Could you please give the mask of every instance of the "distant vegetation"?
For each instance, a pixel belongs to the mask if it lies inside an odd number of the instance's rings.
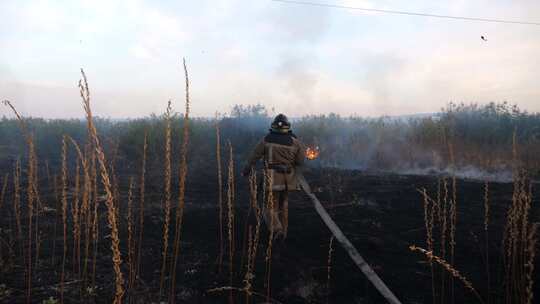
[[[426,117],[404,119],[385,117],[378,118],[346,117],[334,114],[306,116],[293,121],[293,130],[306,144],[320,146],[320,159],[311,163],[316,165],[362,169],[377,171],[446,170],[454,166],[458,169],[473,166],[488,172],[511,171],[513,141],[515,137],[519,161],[535,176],[540,175],[540,114],[527,112],[505,102],[484,105],[472,104],[449,104],[440,113]],[[150,168],[156,168],[155,174],[160,174],[159,165],[163,160],[165,118],[159,114],[143,118],[115,121],[104,119],[96,119],[96,126],[103,141],[105,150],[122,164],[117,167],[129,170],[141,157],[139,149],[132,148],[142,146],[145,130],[149,137],[148,151]],[[223,140],[230,140],[235,149],[236,163],[240,165],[255,144],[267,132],[272,116],[263,105],[244,106],[238,105],[227,115],[218,117]],[[58,157],[60,151],[62,135],[67,134],[79,142],[84,142],[87,136],[86,122],[81,120],[47,120],[34,117],[27,121],[35,136],[36,150],[40,160],[50,161],[51,168],[60,168]],[[215,119],[198,118],[192,119],[190,157],[190,167],[198,169],[212,168],[211,160],[215,159]],[[4,118],[0,122],[0,163],[1,167],[11,166],[17,157],[24,157],[24,141],[20,140],[22,135],[16,120]],[[172,138],[180,138],[183,115],[177,113],[172,116]],[[172,154],[178,155],[179,145],[173,143]]]

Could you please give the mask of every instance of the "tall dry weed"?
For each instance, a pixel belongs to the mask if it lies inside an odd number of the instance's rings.
[[[420,252],[426,256],[428,260],[432,260],[442,266],[451,276],[460,280],[467,289],[470,290],[480,303],[484,303],[482,298],[473,286],[472,283],[450,264],[445,260],[433,254],[432,252],[416,246],[412,245],[408,247],[412,251]]]
[[[487,303],[490,303],[491,297],[491,278],[490,271],[489,266],[490,268],[489,253],[489,219],[490,215],[489,202],[489,183],[486,181],[484,184],[484,193],[483,197],[484,201],[484,230],[485,238],[484,236],[485,242],[485,260],[486,268],[487,290],[486,299]]]
[[[61,198],[61,202],[63,229],[63,254],[61,270],[60,287],[60,299],[61,303],[64,303],[64,291],[65,271],[65,267],[67,252],[67,202],[67,185],[68,181],[67,164],[67,139],[65,134],[62,139],[62,175]]]
[[[124,293],[123,283],[124,284],[123,275],[121,269],[122,259],[120,251],[120,243],[118,225],[118,221],[112,188],[108,171],[106,159],[93,121],[93,117],[90,105],[90,93],[86,76],[83,70],[81,69],[82,78],[79,82],[80,91],[86,115],[88,126],[99,164],[102,183],[106,194],[107,217],[109,226],[111,230],[111,246],[113,266],[115,277],[115,290],[113,304],[121,304]]]
[[[140,277],[141,270],[142,248],[143,237],[144,223],[144,216],[145,194],[145,187],[146,163],[148,143],[147,141],[148,137],[147,131],[146,130],[144,135],[143,150],[143,154],[141,168],[139,200],[139,232],[138,239],[137,262],[136,277]]]
[[[165,174],[164,189],[165,193],[164,208],[163,235],[162,256],[162,262],[160,280],[159,297],[161,298],[163,291],[165,276],[167,261],[169,238],[170,215],[171,209],[171,181],[172,177],[171,160],[171,117],[172,111],[171,102],[169,99],[165,115]]]
[[[72,210],[73,214],[74,234],[74,250],[75,260],[77,264],[77,274],[86,280],[87,268],[88,250],[87,246],[85,251],[86,253],[83,266],[83,271],[81,274],[81,266],[80,262],[81,256],[81,241],[82,219],[86,217],[86,246],[88,245],[89,239],[89,220],[88,216],[89,212],[89,207],[91,188],[91,181],[89,163],[77,142],[71,137],[67,136],[67,137],[74,147],[78,157],[75,180],[76,180],[75,191],[75,198]],[[81,192],[80,183],[80,171],[79,162],[82,166],[83,174],[83,186]],[[79,195],[82,191],[82,197]]]
[[[266,263],[266,289],[267,301],[271,300],[271,280],[272,258],[272,254],[274,234],[275,221],[274,210],[275,206],[272,188],[273,182],[272,176],[269,172],[267,164],[265,164],[265,176],[267,192],[266,212],[270,220],[268,242],[267,244],[265,261]]]
[[[33,229],[33,219],[35,208],[34,204],[38,201],[39,196],[38,196],[36,179],[37,173],[37,158],[36,156],[33,135],[29,130],[25,121],[9,100],[4,100],[3,103],[11,109],[16,117],[27,145],[28,155],[27,182],[27,199],[28,221],[28,238],[26,272],[26,299],[27,303],[31,303],[32,277],[32,243],[33,239],[32,235]]]
[[[4,176],[2,186],[0,193],[0,211],[3,205],[5,196],[7,189],[7,187],[9,179],[9,173],[6,173]]]
[[[329,242],[327,260],[327,273],[326,292],[326,303],[328,303],[330,292],[331,288],[330,290],[331,274],[332,266],[333,250],[334,252],[333,246],[334,236],[332,235]]]
[[[221,141],[219,121],[218,115],[216,113],[216,123],[215,127],[216,131],[216,154],[217,170],[218,192],[218,204],[219,212],[218,210],[219,226],[219,244],[218,267],[220,273],[221,273],[223,261],[223,214],[223,187],[222,172],[221,149]]]
[[[232,287],[233,277],[233,265],[235,246],[235,242],[234,227],[235,223],[234,206],[234,167],[233,150],[231,142],[229,140],[228,145],[229,155],[227,187],[227,199],[228,215],[227,219],[229,248],[229,283]],[[230,296],[230,301],[232,301],[232,290]]]
[[[189,141],[189,119],[190,107],[189,84],[188,70],[187,69],[185,58],[183,60],[183,64],[185,79],[185,111],[183,121],[183,133],[180,159],[179,176],[179,194],[176,212],[175,233],[174,246],[173,263],[171,267],[171,289],[169,301],[174,304],[175,302],[176,272],[177,268],[178,257],[180,253],[180,239],[181,235],[185,202],[185,187],[187,176],[187,153]]]
[[[20,256],[24,258],[25,257],[23,241],[22,236],[23,232],[22,232],[21,198],[21,187],[20,183],[21,175],[21,165],[20,160],[21,159],[17,158],[14,169],[13,178],[14,187],[13,204],[13,211],[15,215],[16,225],[17,240],[18,240]]]
[[[425,188],[419,191],[423,197],[424,219],[425,226],[426,232],[426,242],[428,249],[428,251],[433,252],[434,248],[433,230],[434,224],[434,216],[435,204],[432,199],[428,195]],[[430,266],[432,282],[432,289],[433,303],[437,302],[436,301],[435,280],[433,262],[430,257],[428,261]]]
[[[129,296],[129,302],[131,302],[131,292],[133,291],[135,279],[135,254],[134,250],[135,246],[134,241],[134,231],[133,208],[133,194],[134,182],[133,177],[130,177],[129,182],[128,198],[127,207],[127,227],[128,249],[128,290],[130,291]]]

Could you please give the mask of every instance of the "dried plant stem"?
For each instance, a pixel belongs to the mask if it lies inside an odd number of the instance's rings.
[[[442,207],[442,212],[441,235],[441,255],[442,259],[446,259],[446,251],[447,243],[446,243],[448,227],[448,183],[446,179],[447,178],[443,178],[443,193],[444,191],[442,202],[443,206]],[[445,298],[446,273],[443,268],[441,275],[441,304],[444,304]]]
[[[133,228],[134,230],[133,217],[133,190],[134,184],[133,177],[130,177],[129,184],[128,196],[127,217],[128,246],[128,274],[129,272],[128,279],[128,290],[130,291],[129,298],[128,302],[131,302],[131,291],[133,290],[135,277],[135,270],[134,249],[135,245],[133,235],[134,237]]]
[[[81,69],[83,79],[79,82],[79,86],[85,109],[89,131],[91,135],[99,163],[102,182],[105,189],[107,199],[106,200],[108,224],[111,229],[111,249],[112,253],[113,267],[115,274],[115,294],[113,302],[115,304],[121,304],[124,291],[123,286],[124,282],[123,275],[120,268],[122,261],[119,245],[120,241],[118,227],[118,219],[116,215],[116,208],[114,204],[114,199],[105,157],[93,120],[90,104],[90,94],[86,77],[83,70]]]
[[[474,288],[471,282],[450,264],[445,260],[433,254],[432,252],[416,246],[412,245],[408,247],[412,251],[420,252],[426,256],[429,260],[433,260],[444,268],[451,276],[456,278],[460,280],[464,285],[467,289],[471,291],[479,301],[481,303],[485,303],[481,297],[478,293]]]
[[[3,179],[2,188],[2,189],[0,193],[0,210],[1,210],[4,200],[9,178],[9,173],[6,173]]]
[[[62,174],[61,181],[62,179],[61,194],[62,215],[63,229],[63,254],[61,271],[60,286],[60,299],[61,303],[64,303],[64,292],[65,270],[65,266],[67,251],[67,178],[68,180],[67,171],[67,141],[66,136],[63,136],[62,143]]]
[[[75,177],[75,192],[73,201],[71,209],[72,213],[73,231],[73,248],[72,257],[73,271],[78,277],[80,280],[80,256],[78,255],[79,251],[77,249],[80,244],[79,238],[80,234],[79,217],[79,204],[80,182],[80,167],[79,163],[81,159],[79,157],[76,164]]]
[[[55,216],[53,232],[52,251],[51,265],[55,265],[56,259],[56,251],[57,245],[56,247],[58,222],[61,217],[61,213],[58,211],[61,209],[59,205],[59,201],[58,182],[58,178],[57,174],[54,174],[53,179],[53,183],[55,207]]]
[[[2,102],[11,109],[16,116],[26,142],[28,150],[27,188],[27,198],[28,220],[28,246],[27,253],[26,276],[26,286],[27,284],[26,297],[27,303],[31,303],[32,275],[32,223],[34,211],[34,202],[36,202],[38,198],[36,180],[37,172],[37,160],[33,138],[33,136],[29,130],[22,116],[17,111],[8,99]]]
[[[171,289],[169,301],[171,303],[175,303],[176,274],[178,258],[180,251],[180,241],[185,203],[185,187],[187,176],[187,153],[189,141],[189,114],[190,110],[189,87],[189,81],[187,68],[185,58],[183,60],[183,64],[185,79],[185,111],[183,121],[183,137],[181,149],[181,155],[179,171],[179,194],[176,212],[175,233],[174,246],[173,263],[171,267]]]
[[[531,304],[533,299],[533,292],[534,278],[533,280],[534,269],[537,238],[537,232],[539,224],[534,222],[529,230],[529,233],[527,239],[527,243],[528,245],[526,249],[527,257],[525,266],[526,270],[526,299],[525,303]]]
[[[92,228],[93,250],[92,275],[92,281],[91,286],[95,287],[96,266],[96,262],[98,250],[99,230],[99,218],[98,209],[99,205],[98,196],[98,186],[96,160],[96,156],[95,149],[92,149],[91,155],[91,174],[93,198],[93,205]]]
[[[252,207],[255,211],[256,222],[254,238],[252,246],[253,246],[252,255],[251,265],[251,269],[255,269],[255,259],[257,255],[257,251],[260,237],[260,231],[261,225],[262,211],[258,204],[257,197],[257,191],[258,193],[257,184],[257,176],[255,170],[251,170],[250,178],[249,179],[250,195],[251,203]]]
[[[216,113],[216,126],[215,124],[216,132],[216,153],[217,169],[218,191],[219,225],[219,247],[218,264],[219,274],[222,270],[223,258],[223,199],[223,187],[222,172],[221,149],[221,144],[219,120]]]
[[[456,243],[455,238],[456,227],[457,213],[456,204],[457,206],[457,195],[456,178],[455,174],[456,166],[455,159],[453,143],[450,140],[448,143],[448,148],[449,152],[452,171],[452,198],[450,201],[450,238],[449,242],[450,248],[450,263],[454,266],[455,247]],[[454,277],[450,277],[451,299],[452,304],[455,302],[455,294]]]
[[[89,212],[89,206],[91,187],[90,169],[89,167],[88,160],[84,155],[77,142],[72,138],[68,136],[69,141],[72,143],[77,153],[78,158],[82,166],[83,172],[83,180],[82,197],[80,205],[78,204],[79,198],[80,184],[79,163],[77,163],[76,174],[76,189],[74,205],[72,209],[73,214],[74,232],[75,239],[74,248],[75,259],[77,264],[77,272],[80,279],[81,275],[81,266],[80,262],[81,256],[81,224],[85,214],[86,216],[86,245],[86,254],[83,268],[82,277],[86,282],[88,252],[89,226],[89,220],[88,216]]]
[[[136,278],[140,277],[141,270],[142,248],[143,237],[144,223],[144,215],[145,193],[145,183],[146,165],[147,149],[148,145],[147,140],[147,132],[145,131],[144,137],[143,150],[143,154],[141,168],[139,202],[140,202],[139,209],[139,231],[138,240],[137,261]]]
[[[265,163],[265,171],[267,186],[267,205],[266,207],[268,215],[270,219],[270,223],[268,241],[266,252],[266,278],[267,298],[267,302],[271,297],[271,273],[272,251],[274,235],[274,211],[274,201],[272,188],[273,182],[272,176],[267,168]]]
[[[232,145],[230,141],[228,141],[229,159],[228,167],[227,192],[228,221],[227,222],[228,229],[229,253],[229,282],[232,286],[233,276],[233,271],[234,247],[234,239],[235,241],[234,232],[235,217],[234,214],[234,167],[233,150]],[[230,294],[230,300],[232,303],[232,291]]]
[[[430,201],[432,201],[428,195],[425,188],[419,191],[423,196],[424,219],[426,231],[426,242],[428,249],[428,251],[433,252],[434,248],[433,243],[433,238],[434,206],[433,201],[430,205]],[[429,259],[429,263],[431,272],[432,286],[432,291],[433,303],[436,303],[435,280],[434,272],[433,263],[431,259]]]
[[[162,262],[160,280],[159,298],[161,298],[163,291],[165,277],[165,273],[167,261],[170,216],[171,208],[171,181],[172,177],[171,164],[171,114],[172,110],[171,106],[171,102],[169,99],[165,115],[165,182],[164,180],[165,199],[163,229],[163,236]]]
[[[220,287],[212,289],[207,290],[207,292],[212,293],[216,292],[231,291],[248,292],[245,288],[240,288],[229,286],[223,286],[225,287]],[[271,298],[269,299],[268,300],[267,296],[261,293],[253,291],[249,291],[250,296],[251,295],[257,296],[262,298],[266,298],[266,302],[264,303],[272,303],[281,304],[283,303]]]
[[[81,221],[84,216],[85,222],[85,241],[83,271],[84,286],[87,286],[88,280],[88,266],[90,243],[90,231],[92,219],[91,205],[91,201],[93,197],[93,192],[90,162],[92,161],[92,157],[90,151],[90,143],[86,147],[85,159],[83,168],[84,172],[84,182],[81,219]]]
[[[9,175],[7,172],[4,176],[1,190],[0,191],[0,212],[1,212],[4,199],[7,188]],[[3,259],[2,250],[2,246],[0,243],[0,264],[2,264]],[[8,248],[9,250],[9,245]]]
[[[20,159],[17,159],[14,170],[13,179],[14,187],[13,206],[15,217],[16,222],[17,238],[19,244],[20,256],[25,258],[24,246],[22,238],[21,210],[21,188],[20,184],[21,174],[21,168]]]
[[[486,261],[485,259],[486,268],[487,290],[486,299],[487,303],[490,303],[491,285],[490,267],[489,256],[489,198],[489,183],[486,181],[484,184],[484,221],[485,243],[485,253]]]
[[[250,299],[252,287],[252,279],[254,278],[252,265],[252,261],[255,257],[253,256],[254,252],[254,243],[253,245],[254,240],[252,237],[252,228],[250,225],[248,228],[248,238],[247,255],[246,272],[244,278],[244,288],[246,295],[246,299],[245,303],[248,304],[250,303]]]
[[[334,252],[333,246],[334,236],[332,235],[329,242],[328,252],[327,265],[327,273],[326,292],[326,302],[328,303],[329,296],[330,292],[331,270],[332,260],[333,250]]]

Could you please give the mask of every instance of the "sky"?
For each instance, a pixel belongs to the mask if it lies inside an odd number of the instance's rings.
[[[83,1],[1,0],[0,5],[0,99],[9,99],[23,115],[50,118],[82,118],[84,114],[77,86],[82,66],[88,76],[94,114],[102,117],[131,118],[164,112],[170,98],[176,111],[182,111],[184,104],[184,79],[181,61],[185,56],[189,72],[193,116],[210,117],[217,112],[228,113],[234,104],[263,104],[269,109],[296,117],[305,115],[335,113],[343,115],[378,116],[437,112],[449,102],[481,103],[509,101],[531,112],[540,112],[540,26],[478,22],[361,12],[357,10],[297,5],[265,0],[152,1],[134,0],[87,0]],[[509,1],[493,0],[418,1],[360,0],[352,1],[312,0],[317,3],[450,15],[540,22],[540,0]],[[8,108],[0,104],[0,116],[10,116]]]

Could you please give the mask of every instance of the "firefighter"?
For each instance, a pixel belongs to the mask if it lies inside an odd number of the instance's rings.
[[[248,176],[252,168],[259,159],[263,160],[268,173],[267,175],[272,184],[270,186],[272,191],[274,206],[273,210],[265,210],[264,215],[264,219],[268,227],[273,227],[274,236],[277,238],[285,238],[287,234],[288,220],[288,191],[300,190],[296,176],[297,170],[304,164],[305,150],[304,146],[295,136],[291,129],[291,125],[287,117],[283,114],[279,114],[275,118],[272,123],[268,133],[257,145],[248,160],[242,172],[242,176]],[[270,224],[271,216],[273,219],[273,225]]]

